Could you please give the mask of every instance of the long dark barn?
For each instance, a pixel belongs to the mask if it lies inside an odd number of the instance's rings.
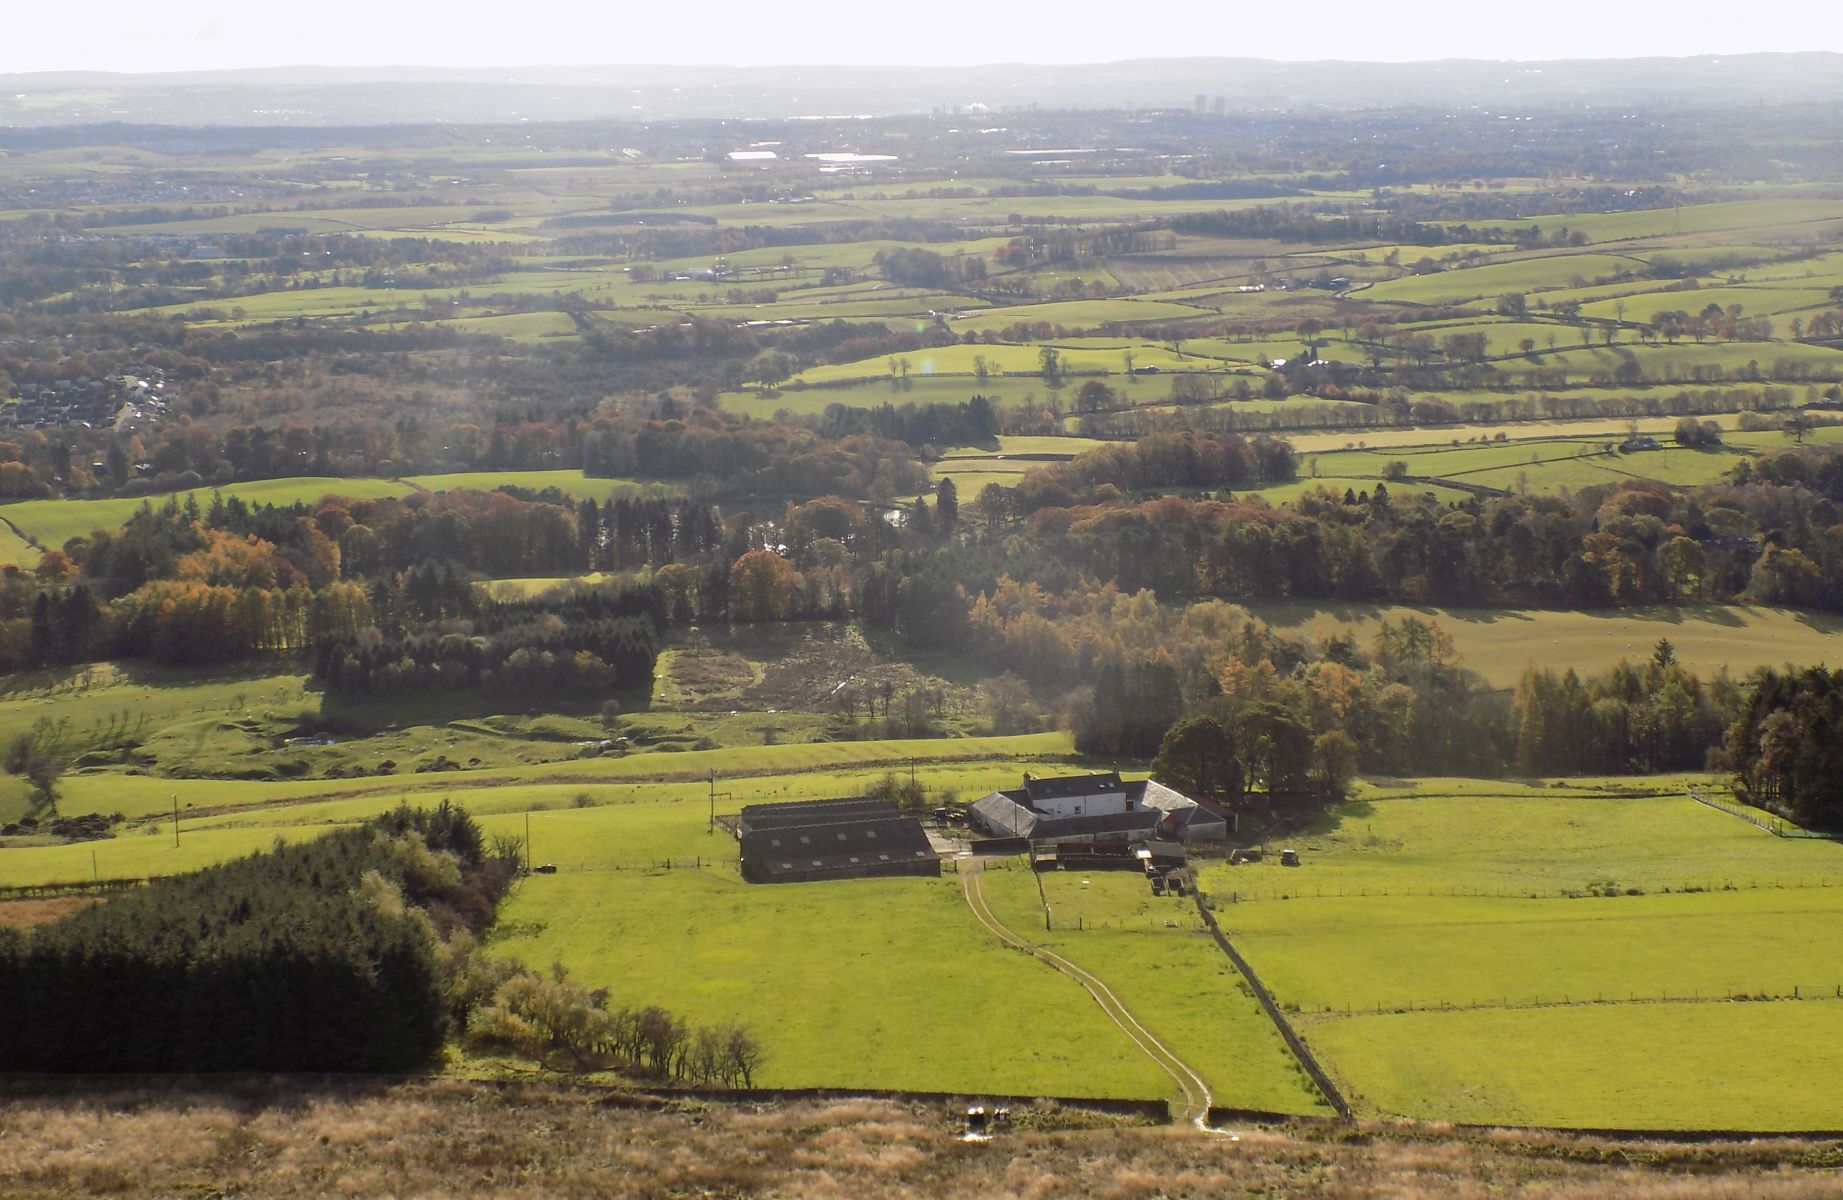
[[[939,859],[917,819],[903,815],[889,800],[862,799],[802,802],[750,806],[743,808],[738,826],[743,877],[751,882],[772,883],[892,876],[938,876],[940,871]]]

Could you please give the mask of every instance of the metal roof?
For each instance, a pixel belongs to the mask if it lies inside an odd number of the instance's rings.
[[[1026,777],[1023,790],[1032,802],[1047,799],[1125,792],[1127,788],[1115,770],[1105,773],[1044,778]]]
[[[790,802],[744,806],[740,813],[739,831],[745,834],[753,830],[825,823],[834,821],[895,818],[902,815],[893,803],[885,799],[860,797],[837,800]]]
[[[894,805],[882,799],[755,806],[744,810],[740,839],[743,875],[756,883],[895,874],[933,874],[939,871],[939,858],[917,819],[901,815]]]

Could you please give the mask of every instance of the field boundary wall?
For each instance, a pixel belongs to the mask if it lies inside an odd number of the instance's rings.
[[[1762,820],[1738,805],[1729,804],[1719,800],[1698,788],[1692,787],[1687,789],[1687,795],[1694,801],[1742,820],[1774,836],[1786,839],[1841,840],[1838,835],[1803,829],[1775,816],[1769,820]]]
[[[1216,942],[1248,983],[1262,1007],[1324,1098],[1343,1119],[1350,1119],[1352,1108],[1282,1012],[1250,964],[1233,946],[1218,924],[1203,892],[1197,889],[1194,894],[1198,910]]]

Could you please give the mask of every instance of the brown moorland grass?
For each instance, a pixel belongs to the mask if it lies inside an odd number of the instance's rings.
[[[1611,1141],[1526,1132],[1483,1133],[1435,1126],[1307,1125],[1243,1132],[1237,1140],[1184,1127],[1156,1128],[1093,1120],[1062,1123],[1054,1110],[1023,1110],[1016,1129],[980,1146],[961,1142],[948,1106],[856,1099],[751,1105],[678,1103],[642,1108],[627,1094],[539,1083],[508,1088],[454,1081],[320,1083],[277,1079],[254,1083],[170,1083],[118,1088],[15,1081],[0,1092],[0,1195],[22,1199],[83,1195],[300,1197],[337,1195],[419,1197],[798,1197],[876,1200],[882,1197],[1099,1198],[1311,1195],[1330,1198],[1540,1196],[1556,1200],[1617,1195],[1638,1200],[1804,1200],[1837,1195],[1841,1146],[1793,1139],[1707,1144]]]
[[[68,896],[39,899],[0,901],[0,927],[10,927],[23,930],[49,923],[97,902],[94,898],[79,896]]]

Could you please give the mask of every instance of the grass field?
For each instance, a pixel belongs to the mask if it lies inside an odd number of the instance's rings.
[[[1808,1056],[1792,1074],[1798,1094],[1775,1115],[1760,1110],[1765,1084],[1739,1047],[1785,1048],[1824,1035],[1843,1002],[1807,999],[1744,1004],[1710,996],[1834,994],[1843,942],[1843,845],[1777,839],[1680,796],[1681,780],[1592,780],[1543,786],[1436,779],[1366,784],[1354,802],[1296,838],[1304,868],[1206,866],[1203,879],[1224,924],[1367,1111],[1451,1118],[1608,1124],[1609,1096],[1626,1098],[1633,1124],[1814,1126],[1835,1104],[1808,1084],[1829,1060]],[[496,944],[541,968],[556,960],[626,1003],[661,1003],[696,1021],[750,1020],[765,1034],[766,1082],[1161,1096],[1169,1084],[1069,981],[995,943],[968,915],[952,878],[761,888],[741,883],[729,835],[708,831],[713,773],[719,814],[759,801],[860,794],[880,774],[912,764],[935,793],[971,797],[1008,784],[1031,762],[1071,763],[1068,735],[757,745],[529,762],[509,756],[474,769],[411,774],[408,756],[508,739],[579,736],[570,716],[475,717],[418,725],[413,709],[353,747],[403,747],[396,772],[359,778],[173,779],[100,770],[66,776],[62,812],[122,812],[128,819],[111,839],[55,845],[19,838],[0,851],[0,885],[170,874],[361,820],[401,803],[453,798],[477,813],[489,832],[531,837],[532,855],[559,871],[526,880],[505,907]],[[1186,902],[1152,897],[1138,876],[1061,873],[1041,880],[1017,869],[988,876],[987,897],[1009,925],[1097,973],[1210,1083],[1218,1104],[1312,1112],[1314,1098]],[[207,754],[226,755],[251,714],[313,705],[298,676],[247,677],[101,671],[0,700],[0,735],[44,715],[74,731],[137,708],[163,726],[148,746],[179,763],[196,729]],[[682,715],[774,683],[768,643],[677,646],[662,665],[661,704]],[[1603,1056],[1600,1067],[1557,1076],[1479,1053],[1493,1041],[1518,1048],[1520,1061],[1574,1055],[1545,1041],[1577,1027],[1615,1036],[1630,1025],[1637,1041],[1728,1031],[1673,1060],[1669,1076],[1646,1075],[1643,1054]],[[1647,651],[1655,629],[1701,624],[1720,637],[1756,643],[1814,630],[1789,613],[1749,632],[1740,612],[1711,610],[1629,622],[1636,650]],[[1427,1022],[1451,1016],[1453,1035],[1437,1052],[1457,1065],[1436,1075],[1412,1049]],[[744,679],[711,672],[738,648],[763,658]],[[1696,1102],[1668,1108],[1648,1096],[1699,1079]],[[836,982],[860,975],[878,980],[877,1004]],[[1724,1090],[1705,1081],[1729,1076],[1749,1082]],[[1315,614],[1266,612],[1301,626]],[[169,816],[176,796],[181,809],[178,845]],[[1576,613],[1517,618],[1590,622]]]
[[[1678,417],[1646,417],[1632,420],[1621,418],[1564,419],[1425,427],[1415,426],[1286,433],[1282,435],[1303,455],[1329,451],[1386,447],[1446,447],[1491,442],[1501,433],[1509,443],[1557,437],[1623,441],[1633,424],[1638,432],[1656,435],[1672,433]],[[1703,418],[1732,431],[1738,418],[1732,414],[1720,414]]]
[[[1321,639],[1343,629],[1366,643],[1381,622],[1412,615],[1437,621],[1452,637],[1464,664],[1500,687],[1513,687],[1528,665],[1570,666],[1586,675],[1603,671],[1622,658],[1635,662],[1649,657],[1658,639],[1669,638],[1680,660],[1706,676],[1725,664],[1737,678],[1756,667],[1843,662],[1843,619],[1827,614],[1755,607],[1711,606],[1624,609],[1601,612],[1404,607],[1359,605],[1323,606],[1305,602],[1263,602],[1247,605],[1250,612],[1289,634],[1309,633]]]
[[[1708,286],[1686,291],[1663,291],[1636,293],[1619,300],[1600,300],[1582,306],[1583,315],[1603,319],[1615,319],[1622,304],[1628,320],[1649,321],[1655,312],[1682,310],[1696,315],[1712,303],[1728,309],[1738,306],[1744,316],[1784,313],[1801,309],[1820,307],[1827,301],[1828,289],[1823,286]],[[1755,347],[1769,356],[1772,348]],[[1787,323],[1782,321],[1775,324],[1776,333]]]
[[[59,548],[70,538],[85,536],[99,528],[112,530],[120,527],[144,505],[160,508],[171,498],[182,504],[189,495],[202,507],[209,506],[214,490],[228,497],[235,495],[252,504],[290,505],[296,502],[311,503],[329,495],[371,498],[407,495],[411,489],[402,483],[384,480],[324,477],[290,477],[140,497],[97,500],[28,500],[0,506],[0,516],[44,549]]]
[[[1657,1004],[1375,1015],[1328,1020],[1313,1027],[1312,1043],[1337,1062],[1364,1065],[1355,1100],[1368,1109],[1468,1121],[1486,1113],[1492,1121],[1597,1128],[1689,1128],[1701,1121],[1744,1130],[1831,1129],[1839,1123],[1840,1107],[1826,1083],[1843,1075],[1838,1036],[1843,1033],[1843,1001],[1774,1004]]]
[[[1297,480],[1292,482],[1245,490],[1236,494],[1240,496],[1259,496],[1275,505],[1289,503],[1310,492],[1322,488],[1330,489],[1334,494],[1340,495],[1347,490],[1362,492],[1372,489],[1377,479],[1346,476],[1326,475]],[[1403,483],[1391,486],[1397,495],[1429,495],[1444,503],[1459,503],[1469,498],[1469,493],[1435,484],[1415,483]]]
[[[1618,448],[1627,435],[1623,428],[1591,436],[1522,437],[1515,440],[1467,442],[1456,445],[1431,440],[1437,431],[1422,431],[1427,444],[1369,448],[1324,450],[1304,455],[1300,468],[1307,484],[1321,480],[1340,490],[1354,479],[1363,488],[1371,488],[1390,462],[1402,462],[1415,480],[1447,480],[1513,491],[1548,493],[1635,480],[1651,480],[1682,487],[1718,482],[1743,461],[1764,451],[1789,447],[1793,442],[1780,432],[1726,435],[1723,446],[1707,449],[1686,449],[1660,436],[1661,448],[1627,453]],[[1806,440],[1818,445],[1843,441],[1843,426],[1813,430]],[[1345,443],[1368,440],[1345,435]],[[1404,485],[1410,488],[1425,486],[1413,481]]]
[[[574,338],[579,335],[574,321],[565,313],[553,312],[532,312],[473,316],[435,323],[467,333],[510,338],[517,341],[534,342],[562,338]]]
[[[579,470],[532,470],[528,471],[474,471],[404,477],[400,482],[418,490],[437,492],[467,489],[488,491],[505,485],[537,491],[553,487],[579,499],[588,498],[601,502],[615,496],[650,488],[679,491],[675,484],[612,478],[589,477]]]
[[[327,477],[289,477],[139,497],[98,500],[29,500],[0,505],[0,562],[10,553],[25,559],[31,548],[18,534],[46,549],[61,547],[70,538],[87,535],[97,529],[117,529],[145,505],[160,509],[170,497],[182,505],[189,495],[203,507],[208,506],[214,493],[239,497],[251,504],[289,505],[299,502],[311,504],[326,496],[365,498],[402,497],[415,491],[490,490],[503,484],[538,490],[554,486],[574,496],[601,500],[644,487],[669,487],[674,485],[587,477],[579,470],[470,472],[415,476],[397,480]]]
[[[607,873],[565,870],[523,882],[503,911],[494,947],[543,967],[560,960],[585,982],[610,987],[624,1002],[659,1003],[694,1021],[743,1020],[756,1026],[767,1050],[760,1081],[771,1086],[823,1085],[984,1090],[1114,1096],[1163,1096],[1170,1084],[1149,1060],[1137,1054],[1073,982],[1002,946],[973,921],[954,877],[764,886],[744,884],[732,869]],[[1057,1036],[1042,1037],[1044,1020],[1052,1018]],[[603,852],[625,853],[618,839]]]
[[[1099,975],[1146,1026],[1204,1076],[1218,1104],[1285,1112],[1326,1112],[1277,1032],[1239,976],[1206,931],[1190,899],[1153,896],[1144,877],[1134,872],[1048,872],[1039,880],[1027,871],[988,872],[983,887],[994,912],[1015,932]],[[1045,905],[1053,928],[1043,929]]]
[[[36,567],[41,556],[41,550],[26,539],[9,523],[0,520],[0,566],[12,564],[29,570]]]
[[[1564,228],[1584,234],[1593,244],[1674,234],[1691,235],[1744,232],[1749,238],[1766,236],[1765,231],[1812,232],[1813,226],[1843,218],[1843,202],[1823,199],[1772,199],[1736,201],[1617,213],[1559,214],[1533,217],[1526,220],[1494,221],[1490,225],[1508,230],[1540,224],[1544,229]]]
[[[1213,315],[1210,311],[1186,305],[1154,300],[1108,299],[1029,304],[987,310],[952,323],[956,333],[971,330],[977,332],[998,331],[1018,322],[1034,323],[1040,321],[1073,329],[1090,328],[1108,324],[1148,321],[1169,321]]]
[[[1670,780],[1584,781],[1568,787],[1424,779],[1405,786],[1369,786],[1313,829],[1292,837],[1303,866],[1214,866],[1203,879],[1223,926],[1366,1110],[1444,1119],[1619,1127],[1834,1128],[1843,1122],[1828,1046],[1842,1030],[1843,844],[1777,839],[1735,818],[1669,792]]]
[[[1565,286],[1577,277],[1589,281],[1639,269],[1643,265],[1616,255],[1586,253],[1537,257],[1444,271],[1422,276],[1413,276],[1377,283],[1355,294],[1369,300],[1431,305],[1483,299],[1493,301],[1507,293],[1524,293]]]
[[[969,798],[1001,786],[1016,786],[1018,772],[1043,759],[1066,764],[1071,758],[1067,737],[1059,734],[1017,738],[845,743],[564,761],[482,770],[396,775],[346,780],[173,779],[117,774],[74,775],[63,780],[60,813],[122,813],[126,819],[113,837],[87,842],[9,841],[0,852],[0,887],[99,879],[133,879],[190,870],[266,847],[278,836],[294,841],[372,817],[403,803],[427,805],[449,797],[478,815],[489,830],[530,837],[535,857],[598,874],[699,856],[734,876],[735,842],[707,832],[711,773],[720,792],[716,813],[732,813],[749,803],[861,795],[879,776],[918,765],[923,781],[938,795],[951,791]],[[171,814],[176,799],[180,808],[180,838],[175,847]]]
[[[983,359],[989,373],[1037,376],[1041,369],[1041,345],[997,343],[940,347],[811,368],[797,378],[810,385],[861,379],[888,380],[893,359],[907,362],[911,376],[957,375],[966,377],[969,384],[976,382],[977,360]],[[1043,344],[1057,349],[1063,371],[1072,374],[1124,374],[1124,354],[1131,351],[1136,367],[1156,366],[1162,370],[1207,370],[1221,364],[1194,354],[1181,356],[1166,345],[1140,342],[1121,345],[1119,339],[1095,339],[1104,344],[1091,348],[1084,339],[1068,339]]]

